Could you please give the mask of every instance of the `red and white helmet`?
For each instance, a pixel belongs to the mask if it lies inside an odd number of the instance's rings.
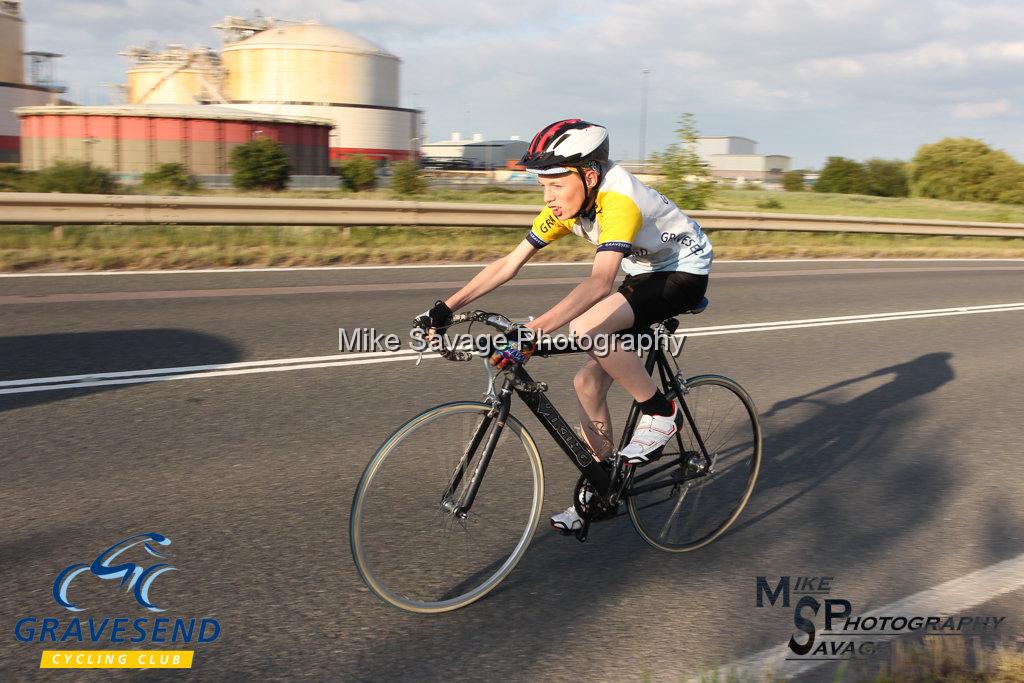
[[[555,122],[545,127],[535,135],[526,154],[520,159],[520,164],[533,173],[544,175],[565,173],[590,161],[603,162],[609,159],[609,136],[606,128],[578,119],[568,119]]]

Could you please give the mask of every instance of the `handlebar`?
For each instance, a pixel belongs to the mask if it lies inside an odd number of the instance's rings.
[[[479,322],[490,326],[503,334],[507,334],[519,328],[519,324],[512,321],[503,315],[479,310],[475,310],[453,316],[452,320],[447,329],[456,324]],[[437,351],[443,358],[453,361],[469,361],[479,356],[473,352],[442,348]]]

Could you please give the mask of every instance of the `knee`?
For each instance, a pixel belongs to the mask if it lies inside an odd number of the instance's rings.
[[[574,387],[578,395],[585,396],[595,397],[599,396],[606,391],[605,373],[596,362],[590,361],[574,375]]]

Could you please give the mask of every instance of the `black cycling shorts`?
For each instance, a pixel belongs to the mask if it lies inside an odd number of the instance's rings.
[[[617,290],[626,298],[633,311],[635,320],[633,328],[622,332],[638,332],[648,328],[652,325],[690,310],[697,306],[705,295],[708,282],[708,275],[674,271],[627,275]]]

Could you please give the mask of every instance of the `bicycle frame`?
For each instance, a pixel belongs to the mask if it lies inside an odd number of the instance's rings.
[[[517,366],[511,376],[507,374],[491,410],[481,421],[466,451],[463,455],[441,500],[442,506],[457,516],[465,518],[472,505],[511,409],[512,391],[516,392],[598,494],[607,501],[616,493],[623,497],[674,485],[687,480],[703,477],[706,473],[670,479],[661,483],[630,487],[633,477],[623,479],[624,462],[615,457],[611,474],[594,459],[588,446],[581,440],[523,367]],[[652,376],[657,366],[663,389],[672,389],[679,398],[686,421],[704,457],[709,458],[706,447],[684,398],[685,388],[671,370],[664,352],[660,347],[649,350],[645,363],[645,371]],[[462,500],[454,501],[452,497],[462,480],[476,450],[495,419],[495,423]],[[633,401],[620,437],[619,451],[626,445],[626,436],[632,434],[640,415],[638,404]],[[678,464],[674,460],[636,476],[635,484]],[[583,352],[579,349],[569,348],[540,352],[536,355],[548,356]],[[684,449],[678,433],[676,437],[682,455]]]

